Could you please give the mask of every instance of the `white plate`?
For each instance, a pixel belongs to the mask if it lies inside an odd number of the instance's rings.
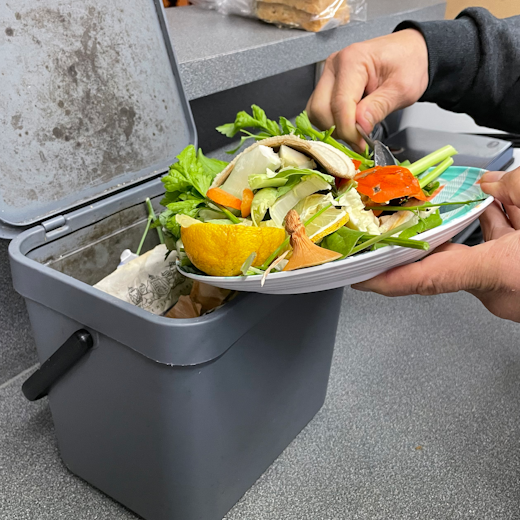
[[[191,274],[179,269],[187,277],[218,287],[240,291],[274,294],[295,294],[316,292],[345,286],[367,280],[394,267],[414,262],[424,257],[437,247],[450,240],[480,216],[493,200],[491,196],[486,200],[466,206],[441,207],[441,215],[444,221],[441,226],[417,235],[414,239],[426,241],[430,244],[430,250],[426,251],[394,246],[389,246],[323,265],[289,272],[271,272],[262,288],[261,284],[261,276],[216,277]],[[443,175],[441,180],[447,184],[433,202],[475,200],[486,196],[475,183],[485,171],[477,168],[451,167]]]

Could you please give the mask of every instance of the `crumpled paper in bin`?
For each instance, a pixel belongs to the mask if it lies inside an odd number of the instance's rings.
[[[181,296],[175,306],[166,313],[165,317],[181,319],[195,318],[214,310],[223,305],[229,298],[232,292],[231,290],[218,288],[195,280],[189,296]]]
[[[168,251],[165,245],[159,245],[152,250],[128,262],[121,266],[94,286],[103,291],[155,314],[162,315],[176,303],[180,296],[189,294],[193,283],[176,270],[176,252],[172,252],[165,258]]]

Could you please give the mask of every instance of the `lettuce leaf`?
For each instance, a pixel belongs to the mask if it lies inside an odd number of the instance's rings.
[[[197,155],[194,145],[188,145],[177,157],[178,161],[171,166],[167,175],[162,180],[167,192],[179,192],[179,194],[196,191],[201,198],[205,197],[207,191],[216,175],[222,171],[228,163],[214,159],[208,158],[204,156],[200,149]],[[172,196],[168,198],[171,200]]]
[[[302,178],[293,176],[294,177],[289,177],[289,179],[287,183],[281,187],[278,188],[277,193],[277,198],[281,197],[293,189],[301,180],[301,179]]]
[[[319,176],[328,182],[329,184],[334,185],[335,181],[334,177],[330,175],[322,173],[316,170],[301,168],[285,168],[278,172],[273,178],[287,178],[295,175],[299,176],[310,175],[315,175]]]
[[[424,219],[420,219],[417,224],[403,231],[398,237],[405,239],[410,238],[430,229],[440,226],[443,222],[438,210],[433,213]]]
[[[181,194],[180,191],[166,191],[166,192],[163,198],[160,202],[162,206],[166,207],[168,204],[173,203],[178,201]]]
[[[197,155],[193,145],[190,145],[182,151],[178,157],[179,161],[170,168],[181,173],[198,192],[204,198],[216,174],[208,173],[197,159]]]
[[[334,177],[315,170],[307,169],[287,168],[274,175],[268,173],[264,174],[258,174],[250,175],[248,179],[250,187],[253,190],[270,187],[283,187],[280,193],[284,194],[297,184],[302,177],[309,175],[315,175],[320,177],[332,185],[334,185]]]
[[[249,185],[252,190],[257,190],[265,188],[274,188],[283,186],[287,184],[288,179],[284,178],[273,178],[269,177],[265,174],[253,174],[248,177],[248,181]]]
[[[227,162],[216,159],[206,157],[203,153],[199,148],[197,158],[199,162],[202,166],[206,174],[210,174],[214,177],[222,171],[229,163]]]
[[[186,200],[168,204],[167,209],[171,212],[172,216],[178,214],[183,214],[195,218],[198,213],[198,208],[200,205],[205,203],[205,201],[200,199],[196,199],[194,200]]]
[[[268,210],[275,202],[277,198],[277,190],[274,188],[266,188],[258,191],[254,196],[251,207],[251,215],[254,225],[258,226],[265,216]]]
[[[172,165],[169,170],[169,172],[166,176],[161,179],[167,192],[182,192],[191,187],[191,182],[187,179],[182,171],[174,165]]]
[[[346,227],[341,227],[338,231],[324,238],[320,246],[343,255],[344,257],[349,255],[365,233],[366,232],[354,230]]]
[[[175,218],[175,214],[184,214],[195,218],[201,206],[206,204],[205,196],[216,175],[226,167],[228,163],[219,160],[206,157],[201,150],[197,151],[193,145],[188,145],[177,157],[178,161],[171,166],[168,173],[162,179],[166,192],[160,203],[167,208],[159,217],[153,227],[163,226],[174,238],[180,238],[180,227]]]

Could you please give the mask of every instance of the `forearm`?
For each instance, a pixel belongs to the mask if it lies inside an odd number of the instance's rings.
[[[396,31],[408,28],[415,28],[423,34],[428,48],[429,62],[429,85],[421,100],[434,102],[443,108],[456,112],[466,113],[473,117],[478,124],[520,133],[520,111],[518,107],[520,103],[520,16],[499,20],[483,9],[471,8],[462,12],[456,20],[419,23],[415,22],[404,22],[397,27]]]

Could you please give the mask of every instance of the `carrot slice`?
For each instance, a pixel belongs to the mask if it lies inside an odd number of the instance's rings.
[[[353,159],[352,160],[352,161],[357,171],[358,170],[361,165],[362,164],[361,161]]]
[[[251,208],[254,195],[252,191],[253,190],[251,190],[247,188],[243,190],[243,198],[241,204],[241,212],[242,218],[247,218],[251,213]]]
[[[227,207],[239,210],[241,209],[242,201],[220,188],[212,188],[207,191],[207,197],[218,204]]]

